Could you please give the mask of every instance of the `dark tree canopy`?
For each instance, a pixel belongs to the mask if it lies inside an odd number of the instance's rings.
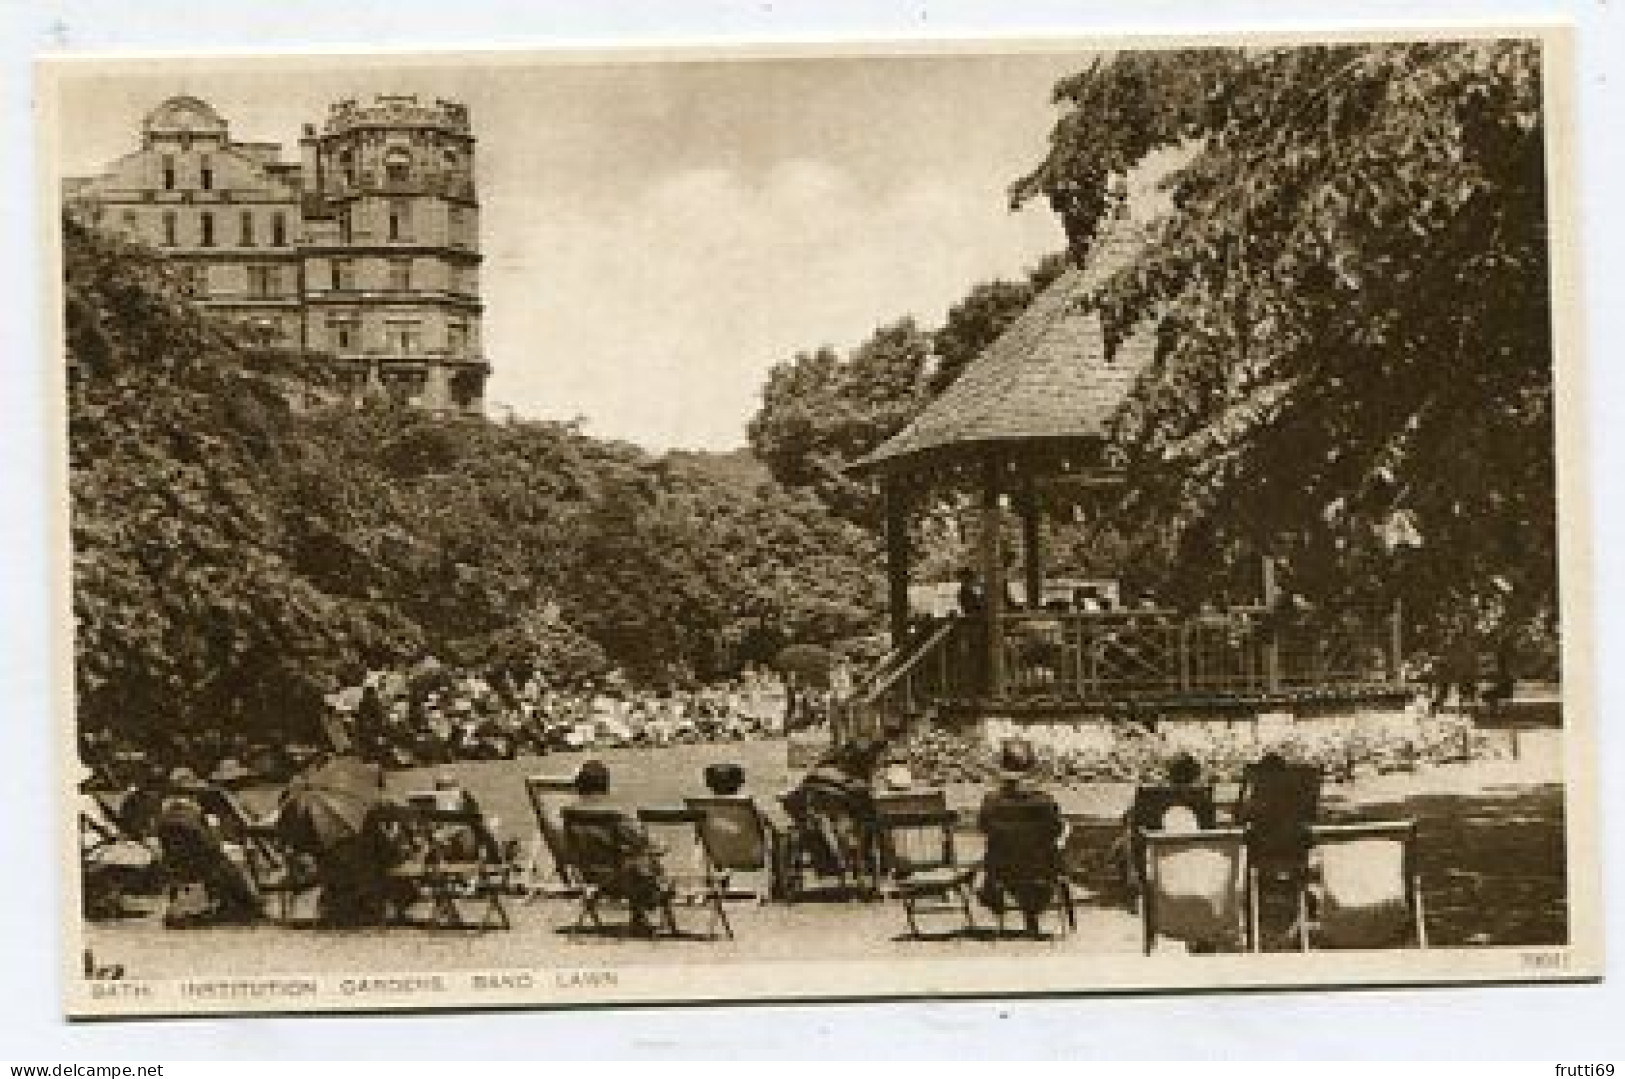
[[[288,729],[313,720],[323,695],[367,665],[408,662],[430,653],[446,661],[492,667],[533,663],[552,676],[578,677],[615,662],[646,679],[715,674],[735,660],[739,640],[766,627],[786,640],[827,641],[872,631],[881,602],[875,542],[806,493],[785,490],[756,467],[715,455],[677,454],[658,459],[632,446],[589,438],[569,424],[448,421],[396,406],[292,408],[322,391],[300,371],[247,346],[233,327],[206,318],[174,289],[156,255],[66,220],[65,308],[70,371],[70,478],[79,709],[84,723],[153,730],[202,725]]]
[[[1056,126],[1048,159],[1013,189],[1017,201],[1042,194],[1061,213],[1075,252],[1086,252],[1107,205],[1112,182],[1155,150],[1179,146],[1189,151],[1163,182],[1173,204],[1140,257],[1114,281],[1102,303],[1113,326],[1160,318],[1161,346],[1117,432],[1132,464],[1125,516],[1162,541],[1144,552],[1174,582],[1250,566],[1261,550],[1287,555],[1289,568],[1324,594],[1402,595],[1418,616],[1439,625],[1491,594],[1503,629],[1536,627],[1555,616],[1556,588],[1552,378],[1540,51],[1529,41],[1126,53],[1103,60],[1056,90],[1069,109]]]

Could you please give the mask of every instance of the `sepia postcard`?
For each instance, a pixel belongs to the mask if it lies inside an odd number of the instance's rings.
[[[42,235],[60,436],[58,657],[64,1009],[92,1017],[1551,981],[1600,978],[1602,908],[1596,806],[1570,33],[1528,26],[1335,35],[1146,37],[423,53],[52,56],[38,65]]]

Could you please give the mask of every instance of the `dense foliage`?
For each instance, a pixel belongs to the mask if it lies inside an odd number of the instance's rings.
[[[1556,573],[1551,349],[1540,46],[1527,42],[1475,42],[1123,54],[1103,59],[1056,89],[1065,111],[1043,164],[1014,188],[1017,200],[1042,195],[1062,214],[1075,255],[1085,255],[1106,210],[1113,181],[1155,151],[1186,150],[1165,181],[1172,205],[1143,253],[1111,286],[1103,306],[1113,327],[1160,318],[1160,352],[1119,426],[1131,461],[1130,499],[1120,512],[1156,543],[1141,552],[1178,586],[1207,590],[1228,571],[1253,573],[1260,551],[1283,555],[1295,586],[1330,602],[1345,594],[1403,596],[1420,623],[1440,631],[1474,619],[1493,632],[1541,634],[1555,616]]]
[[[185,302],[155,256],[68,220],[64,223],[76,663],[81,717],[88,726],[206,725],[278,727],[309,722],[327,693],[365,665],[404,662],[429,654],[464,664],[543,665],[548,675],[578,676],[618,663],[646,680],[706,675],[795,639],[823,641],[871,630],[880,599],[873,539],[807,494],[785,490],[752,465],[696,453],[657,458],[628,445],[597,441],[564,424],[448,421],[385,405],[293,408],[320,387]]]

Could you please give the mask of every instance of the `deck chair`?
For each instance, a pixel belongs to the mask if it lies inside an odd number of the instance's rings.
[[[977,868],[958,864],[955,853],[954,832],[957,816],[943,804],[935,807],[898,807],[887,804],[877,806],[877,848],[890,880],[890,890],[902,900],[910,937],[921,938],[919,916],[923,913],[952,912],[961,915],[966,930],[975,930],[975,921],[971,903],[971,884]]]
[[[1304,937],[1305,946],[1336,948],[1384,948],[1407,942],[1425,950],[1428,944],[1420,878],[1415,869],[1415,822],[1405,820],[1316,826],[1313,830],[1309,889],[1315,897],[1315,917]]]
[[[565,806],[560,813],[564,843],[570,854],[570,865],[581,883],[576,894],[579,905],[574,929],[605,928],[603,913],[612,903],[633,909],[634,903],[652,913],[659,913],[668,932],[676,933],[676,921],[672,906],[672,890],[657,851],[645,836],[636,849],[627,839],[628,815],[616,807]]]
[[[437,805],[409,802],[395,813],[409,854],[388,873],[403,891],[395,906],[395,923],[406,922],[408,909],[417,902],[426,902],[430,909],[428,925],[436,928],[511,929],[511,922],[503,900],[514,868],[503,859],[501,848],[482,813],[465,808],[444,809]],[[464,903],[479,903],[480,919],[471,921],[464,913]]]
[[[1228,828],[1177,832],[1151,831],[1141,833],[1145,862],[1145,888],[1141,905],[1144,953],[1150,955],[1159,936],[1180,940],[1204,948],[1253,948],[1251,890],[1244,830]]]
[[[982,900],[996,912],[998,937],[1003,938],[1007,913],[1012,904],[1019,909],[1032,935],[1041,933],[1043,915],[1054,909],[1060,916],[1060,934],[1077,929],[1073,890],[1064,870],[1060,851],[1065,829],[1056,806],[1050,801],[996,805],[983,811],[982,827],[986,834],[989,856],[983,860]]]
[[[561,817],[561,809],[576,797],[574,777],[566,775],[537,774],[525,778],[526,791],[537,825],[537,833],[525,868],[527,901],[552,896],[575,897],[581,893],[581,879],[571,865]]]
[[[733,939],[734,934],[723,903],[728,881],[727,872],[715,869],[707,853],[702,834],[706,819],[704,811],[685,808],[640,808],[636,816],[655,847],[661,851],[660,862],[670,888],[668,914],[673,915],[677,906],[701,906],[708,914],[707,938],[715,940],[719,926],[727,939]],[[669,927],[675,935],[677,928],[674,919],[669,919]]]
[[[239,799],[213,788],[199,792],[199,803],[204,811],[215,818],[227,840],[240,846],[245,868],[261,896],[275,903],[277,921],[292,922],[300,897],[314,894],[319,886],[315,863],[307,856],[289,849],[277,833],[274,816],[263,820],[249,816]]]
[[[713,872],[727,879],[726,895],[730,898],[752,897],[762,901],[784,895],[783,839],[752,797],[736,795],[685,798],[686,807],[702,815],[699,827],[700,840]],[[741,888],[736,884],[741,878],[758,882],[755,888]]]
[[[889,790],[876,792],[873,801],[877,821],[880,816],[913,813],[940,814],[949,813],[945,791],[939,788],[921,788],[898,791]],[[886,878],[892,869],[879,827],[874,833],[871,857],[873,864],[872,872],[877,880]]]
[[[86,916],[95,918],[126,914],[124,903],[127,892],[137,889],[141,884],[154,882],[159,872],[159,862],[154,853],[136,836],[123,827],[116,814],[100,799],[85,793],[77,818],[81,875],[84,887],[83,896]]]
[[[1187,810],[1199,828],[1212,828],[1217,824],[1213,785],[1209,784],[1142,784],[1136,788],[1133,800],[1125,815],[1125,826],[1128,834],[1127,863],[1123,866],[1129,891],[1136,895],[1142,894],[1145,871],[1143,843],[1140,838],[1144,832],[1165,830],[1173,821],[1169,813],[1178,810]]]

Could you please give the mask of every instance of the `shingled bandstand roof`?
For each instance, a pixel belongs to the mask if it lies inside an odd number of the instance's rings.
[[[968,364],[958,379],[911,423],[852,466],[859,473],[891,473],[956,466],[958,459],[985,455],[989,449],[1003,448],[1013,453],[1052,455],[1064,460],[1097,458],[1112,420],[1152,355],[1155,337],[1151,325],[1143,325],[1110,352],[1094,300],[1103,283],[1132,257],[1143,243],[1143,233],[1127,219],[1117,219],[1094,247],[1083,267],[1070,267],[1040,294],[992,344]]]

